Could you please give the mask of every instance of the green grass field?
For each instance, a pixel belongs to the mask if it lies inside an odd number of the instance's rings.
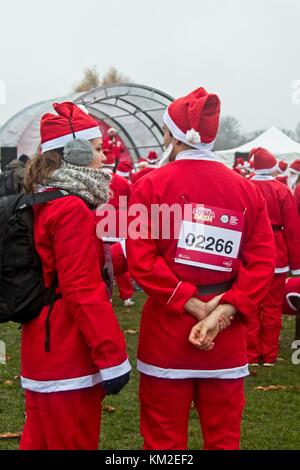
[[[300,365],[293,365],[291,359],[292,354],[291,345],[294,338],[294,320],[284,317],[281,343],[280,360],[275,368],[269,369],[260,367],[256,369],[257,375],[246,379],[246,388],[247,404],[244,414],[242,433],[242,449],[254,449],[258,450],[277,449],[300,449]],[[139,434],[138,399],[138,375],[135,370],[136,360],[136,350],[138,335],[126,333],[128,350],[134,370],[129,385],[116,397],[107,397],[104,402],[104,407],[113,407],[115,411],[103,410],[101,442],[100,449],[125,450],[141,449],[142,441]],[[6,343],[8,360],[6,365],[0,365],[0,435],[6,433],[16,433],[21,431],[24,423],[24,401],[22,392],[19,385],[19,357],[20,335],[17,325],[0,325],[0,339]],[[114,306],[123,330],[138,330],[140,314],[144,300],[144,295],[139,293],[135,296],[137,301],[135,307],[128,309],[123,308],[120,301],[115,297]],[[192,409],[190,418],[189,441],[189,449],[201,449],[201,437],[196,413]],[[0,450],[7,450],[18,449],[19,439],[0,439]],[[285,385],[288,389],[269,391],[256,391],[256,386]]]

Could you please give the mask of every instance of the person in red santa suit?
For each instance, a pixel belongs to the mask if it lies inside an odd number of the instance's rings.
[[[117,132],[115,128],[112,128],[108,129],[107,135],[103,140],[103,149],[112,151],[114,155],[116,160],[116,164],[118,165],[120,158],[122,153],[124,153],[125,148],[121,141],[118,138]]]
[[[102,279],[103,251],[102,243],[96,236],[96,222],[94,208],[108,200],[110,177],[101,171],[105,157],[102,151],[102,137],[97,122],[72,103],[66,102],[53,105],[57,114],[45,114],[41,120],[41,154],[33,158],[28,167],[25,184],[28,193],[52,191],[58,188],[67,191],[71,195],[34,207],[34,231],[35,247],[41,260],[46,287],[57,285],[54,306],[43,308],[39,316],[22,327],[21,378],[22,387],[26,390],[26,420],[20,446],[21,450],[97,450],[99,441],[101,414],[101,403],[105,395],[118,393],[129,380],[130,365],[126,353],[124,339],[106,292],[106,286]]]
[[[282,160],[278,162],[278,173],[276,176],[276,180],[286,185],[287,187],[288,183],[288,173],[287,175],[288,164],[286,161]]]
[[[133,169],[133,165],[131,161],[121,161],[117,166],[116,170],[116,174],[126,179],[131,183],[131,177]]]
[[[291,189],[294,195],[296,202],[299,214],[300,214],[300,160],[295,160],[289,167],[289,173],[290,171],[288,182],[289,186]]]
[[[275,366],[279,348],[279,338],[281,327],[281,318],[285,284],[287,274],[290,269],[294,275],[300,275],[300,232],[297,209],[293,196],[288,187],[276,180],[278,168],[276,159],[270,152],[263,148],[256,148],[254,154],[254,165],[255,175],[251,181],[261,192],[267,203],[268,212],[274,235],[276,247],[276,268],[271,287],[265,297],[260,304],[256,314],[252,316],[247,329],[247,342],[249,362],[253,365],[258,365],[262,363],[266,366]]]
[[[271,282],[275,266],[274,241],[265,202],[259,190],[221,163],[212,150],[219,126],[220,101],[217,95],[208,93],[203,87],[175,101],[168,108],[164,116],[164,143],[167,149],[160,163],[160,167],[136,183],[130,201],[130,212],[145,210],[142,217],[130,218],[127,246],[129,270],[148,296],[142,315],[138,351],[138,369],[140,373],[141,432],[144,439],[144,449],[171,450],[186,449],[190,406],[194,403],[200,419],[205,449],[238,449],[240,444],[240,428],[244,403],[243,378],[249,375],[244,325],[253,314],[255,307],[262,299]],[[172,209],[168,228],[161,226],[149,214],[158,207],[162,210]],[[232,320],[231,326],[221,332],[222,328]]]
[[[125,177],[115,173],[113,173],[116,162],[114,154],[109,151],[105,152],[107,158],[104,164],[104,171],[109,173],[111,177],[110,189],[111,195],[108,204],[112,206],[115,210],[115,223],[112,227],[113,233],[108,233],[102,238],[104,242],[111,245],[111,249],[115,243],[120,244],[127,236],[127,213],[128,203],[131,192],[131,184]],[[135,303],[132,298],[134,290],[128,268],[126,271],[119,273],[115,272],[115,276],[121,299],[125,307],[132,307]],[[105,213],[105,207],[104,205],[101,215]],[[102,218],[98,210],[98,219]],[[114,257],[115,250],[112,248],[112,254]],[[117,165],[119,169],[121,164]]]
[[[155,151],[150,151],[148,154],[147,159],[146,157],[147,166],[143,168],[135,174],[135,177],[133,182],[136,183],[139,179],[157,169],[160,161],[160,159]]]
[[[288,181],[288,185],[292,192],[294,193],[295,190],[300,181],[300,160],[295,160],[294,162],[289,165],[289,172]]]

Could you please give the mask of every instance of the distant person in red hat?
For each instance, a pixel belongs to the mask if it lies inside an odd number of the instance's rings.
[[[277,259],[275,273],[271,287],[261,303],[256,314],[252,316],[247,328],[247,341],[249,362],[253,365],[263,364],[267,366],[275,365],[278,353],[281,324],[282,304],[287,273],[291,270],[294,275],[300,275],[300,230],[296,205],[293,196],[288,188],[275,179],[278,172],[278,166],[276,158],[267,150],[263,148],[257,148],[254,152],[254,167],[255,175],[251,181],[261,192],[267,202],[268,212],[275,239]]]
[[[288,164],[286,161],[282,160],[278,162],[278,173],[276,177],[276,180],[286,185],[287,187],[288,183],[288,173],[287,175]]]
[[[111,128],[107,130],[107,135],[103,140],[103,149],[112,151],[114,155],[116,160],[116,164],[118,165],[121,155],[125,150],[125,148],[123,144],[119,138],[117,132],[115,128]]]
[[[292,192],[294,192],[296,187],[299,183],[300,177],[300,160],[298,159],[289,165],[289,170],[288,185]]]
[[[129,270],[148,296],[142,315],[138,351],[138,369],[140,373],[141,432],[146,450],[182,450],[187,448],[188,424],[191,405],[193,401],[201,423],[205,449],[238,449],[240,444],[240,428],[244,403],[243,378],[249,374],[244,325],[254,313],[255,307],[263,298],[272,279],[275,266],[274,241],[264,199],[256,187],[218,161],[213,149],[219,125],[220,101],[217,95],[209,93],[202,87],[173,102],[164,114],[164,142],[166,150],[160,163],[161,167],[140,179],[135,185],[130,201],[130,209],[142,204],[146,215],[140,225],[140,234],[130,230],[127,245]],[[154,224],[151,215],[158,208],[172,213],[162,215],[163,225]]]
[[[26,420],[20,446],[22,450],[98,450],[101,416],[101,402],[106,394],[117,394],[129,380],[130,365],[126,354],[124,338],[109,300],[102,274],[104,259],[102,242],[96,236],[95,208],[108,201],[110,177],[101,171],[105,157],[102,151],[102,139],[98,123],[71,102],[54,104],[55,114],[45,114],[41,120],[41,154],[34,157],[28,165],[25,186],[29,194],[52,192],[59,189],[70,194],[47,203],[34,206],[34,235],[35,247],[41,261],[45,286],[54,289],[55,295],[51,300],[51,305],[43,308],[39,316],[24,325],[22,329],[21,383],[26,392]]]
[[[120,161],[116,169],[116,174],[125,178],[130,181],[130,177],[133,170],[133,166],[131,162],[129,161]]]
[[[147,164],[147,165],[136,173],[133,182],[136,183],[139,179],[157,169],[160,161],[160,157],[158,155],[155,151],[150,151],[147,156],[145,160]]]

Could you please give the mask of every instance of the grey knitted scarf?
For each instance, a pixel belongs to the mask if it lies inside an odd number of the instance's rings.
[[[63,162],[60,168],[52,173],[48,179],[43,183],[47,187],[63,189],[73,194],[75,194],[83,198],[95,207],[105,203],[110,199],[110,192],[109,187],[111,179],[111,176],[101,170],[82,166],[76,166]]]

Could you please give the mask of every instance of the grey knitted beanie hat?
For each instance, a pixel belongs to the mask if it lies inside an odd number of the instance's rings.
[[[68,142],[64,148],[63,155],[63,160],[68,163],[77,166],[86,166],[94,160],[93,148],[89,141],[82,139],[75,139]]]

